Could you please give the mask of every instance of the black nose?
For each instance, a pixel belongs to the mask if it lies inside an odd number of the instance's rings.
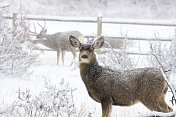
[[[86,55],[82,55],[83,60],[84,59],[89,57]]]

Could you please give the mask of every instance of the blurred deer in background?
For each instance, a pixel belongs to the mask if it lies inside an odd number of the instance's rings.
[[[62,62],[64,66],[64,59],[66,50],[67,51],[71,51],[71,52],[73,55],[73,59],[70,65],[70,66],[74,63],[76,56],[76,49],[70,45],[69,40],[69,36],[72,35],[73,35],[79,39],[82,43],[84,42],[84,38],[82,34],[78,31],[59,32],[58,32],[54,34],[45,34],[47,33],[47,29],[45,28],[46,22],[44,26],[42,26],[39,24],[38,24],[42,29],[39,34],[37,32],[36,34],[36,29],[34,24],[35,32],[32,32],[31,30],[32,35],[35,35],[37,39],[38,40],[34,40],[33,43],[39,43],[47,47],[57,51],[57,66],[59,63],[60,53],[63,53],[61,54],[62,56]]]
[[[156,68],[142,68],[131,70],[116,70],[105,68],[99,65],[95,55],[94,50],[102,47],[104,43],[104,37],[101,37],[96,40],[95,40],[93,44],[82,44],[76,37],[72,36],[71,35],[69,39],[71,45],[79,50],[80,75],[87,89],[89,96],[96,101],[101,103],[102,109],[102,117],[110,117],[110,114],[112,109],[112,105],[127,106],[133,105],[139,102],[143,103],[149,110],[154,111],[165,112],[169,112],[173,111],[166,103],[164,99],[166,93],[168,88],[167,82],[165,80],[160,70]]]

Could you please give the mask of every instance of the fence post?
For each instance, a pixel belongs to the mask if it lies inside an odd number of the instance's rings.
[[[100,36],[101,36],[102,32],[102,20],[103,16],[98,16],[97,19],[97,35]]]
[[[13,13],[12,19],[13,17],[12,21],[12,25],[13,33],[13,40],[16,35],[15,30],[16,32],[16,23],[17,17],[17,13]]]
[[[102,20],[103,16],[101,15],[100,14],[97,18],[97,36],[99,36],[99,38],[102,34]],[[97,48],[97,52],[96,50],[97,54],[101,54],[102,53],[99,48],[98,50]]]

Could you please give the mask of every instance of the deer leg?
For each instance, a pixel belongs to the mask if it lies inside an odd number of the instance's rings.
[[[76,49],[74,48],[72,48],[70,49],[73,55],[73,59],[70,65],[71,67],[72,65],[75,61],[76,55],[77,57],[76,53]]]
[[[149,101],[141,102],[151,111],[155,111],[162,112],[163,111],[159,104],[160,103],[156,100],[157,101]]]
[[[165,100],[163,104],[163,101],[157,100],[154,101],[149,101],[141,102],[151,111],[163,112],[167,113],[165,112],[169,112],[172,110],[168,111],[167,109],[168,109],[167,103],[166,105]],[[158,116],[151,116],[154,117],[160,117]],[[169,108],[170,108],[170,107],[169,106]]]
[[[65,50],[62,50],[62,62],[64,66],[64,60],[65,54]]]
[[[112,109],[112,98],[110,97],[105,97],[101,99],[102,113],[102,117],[110,117]]]
[[[173,109],[169,107],[166,103],[164,99],[164,96],[162,96],[159,102],[160,105],[164,113],[165,111],[167,113],[168,112],[172,112],[173,110]]]
[[[57,66],[59,63],[60,52],[60,48],[58,48],[57,53]]]
[[[145,102],[141,102],[151,111],[153,111],[162,112],[162,108],[160,106],[158,101],[143,101]],[[152,117],[159,117],[157,116],[149,116]]]

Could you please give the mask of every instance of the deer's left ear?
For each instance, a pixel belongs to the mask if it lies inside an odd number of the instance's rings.
[[[93,49],[97,49],[102,47],[104,44],[104,37],[102,35],[101,37],[94,41],[93,46],[92,44]]]

